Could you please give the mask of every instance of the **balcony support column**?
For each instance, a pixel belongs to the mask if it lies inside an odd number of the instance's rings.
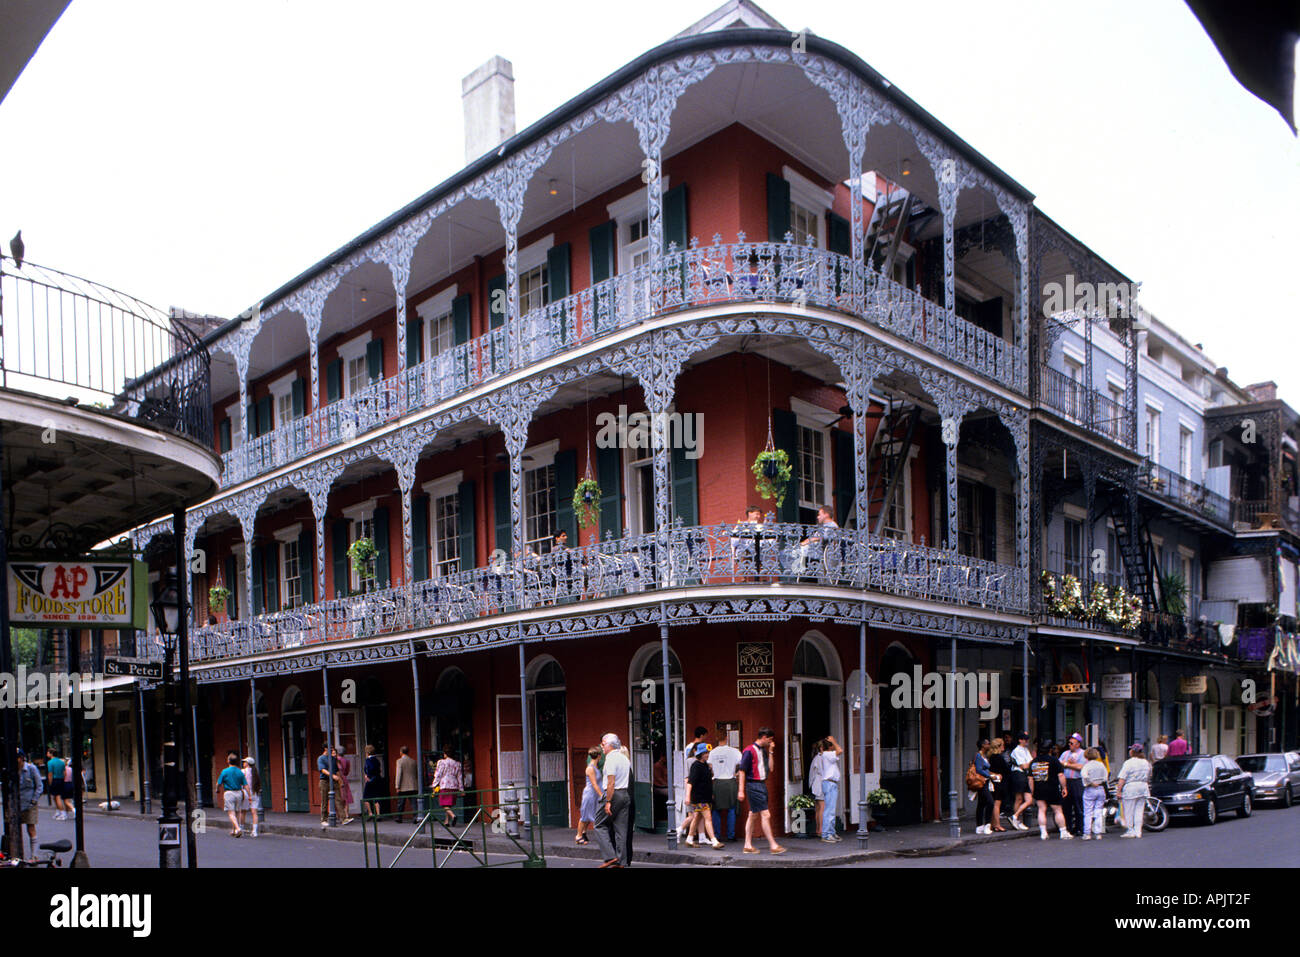
[[[244,579],[245,594],[249,603],[249,618],[255,617],[256,613],[252,603],[253,588],[252,555],[255,520],[262,498],[261,494],[256,497],[241,496],[242,500],[234,505],[234,511],[241,527],[243,542],[245,546]]]
[[[404,223],[382,238],[368,253],[372,261],[385,265],[389,269],[393,283],[395,299],[397,361],[398,370],[405,369],[407,326],[406,322],[407,288],[409,283],[411,262],[415,246],[428,229],[428,224],[418,220],[412,220]],[[406,377],[402,374],[398,381],[399,401],[402,411],[406,410]]]
[[[408,435],[399,432],[396,437],[389,437],[376,444],[375,451],[378,456],[391,463],[397,475],[401,501],[402,529],[403,583],[410,585],[413,576],[412,496],[416,467],[424,444]]]
[[[323,602],[327,600],[325,577],[325,522],[329,493],[334,480],[341,474],[343,467],[341,461],[325,459],[296,476],[297,482],[310,497],[315,526],[317,601]],[[335,583],[337,591],[340,583]]]
[[[1021,605],[1029,601],[1030,595],[1031,562],[1030,531],[1031,517],[1030,513],[1031,457],[1029,435],[1029,413],[1021,408],[1002,415],[1003,424],[1010,430],[1015,445],[1017,462],[1016,495],[1016,561]]]
[[[945,547],[955,552],[958,545],[958,476],[957,472],[958,446],[962,421],[975,404],[969,398],[941,393],[937,398],[938,411],[941,417],[941,436],[945,449],[945,472],[947,496],[947,522]]]

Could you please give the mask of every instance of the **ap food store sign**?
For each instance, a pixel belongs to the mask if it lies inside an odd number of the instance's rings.
[[[147,575],[131,561],[94,561],[72,560],[37,563],[11,562],[8,567],[8,587],[11,622],[54,627],[78,626],[92,628],[146,628],[147,600]]]

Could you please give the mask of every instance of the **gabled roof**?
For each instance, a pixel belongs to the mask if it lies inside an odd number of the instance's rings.
[[[749,0],[731,0],[676,35],[673,39],[726,29],[747,28],[786,30],[781,23]]]

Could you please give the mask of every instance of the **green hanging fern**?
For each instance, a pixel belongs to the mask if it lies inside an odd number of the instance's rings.
[[[756,480],[755,489],[763,499],[774,500],[778,508],[782,506],[788,485],[792,476],[792,469],[786,452],[780,449],[760,451],[751,468]]]
[[[377,549],[372,539],[367,537],[363,537],[358,539],[349,546],[347,552],[353,571],[360,575],[364,566],[375,558],[378,553]]]
[[[599,484],[593,479],[587,478],[579,482],[574,492],[572,503],[579,526],[585,528],[596,525],[599,519],[600,501],[602,494]]]
[[[221,585],[216,585],[209,588],[209,610],[213,612],[223,612],[231,593],[229,589]]]

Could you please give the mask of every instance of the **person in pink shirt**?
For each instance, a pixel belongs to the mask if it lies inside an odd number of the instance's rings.
[[[1190,746],[1184,735],[1184,731],[1180,729],[1175,732],[1174,740],[1169,743],[1167,755],[1170,757],[1186,755],[1190,750]]]

